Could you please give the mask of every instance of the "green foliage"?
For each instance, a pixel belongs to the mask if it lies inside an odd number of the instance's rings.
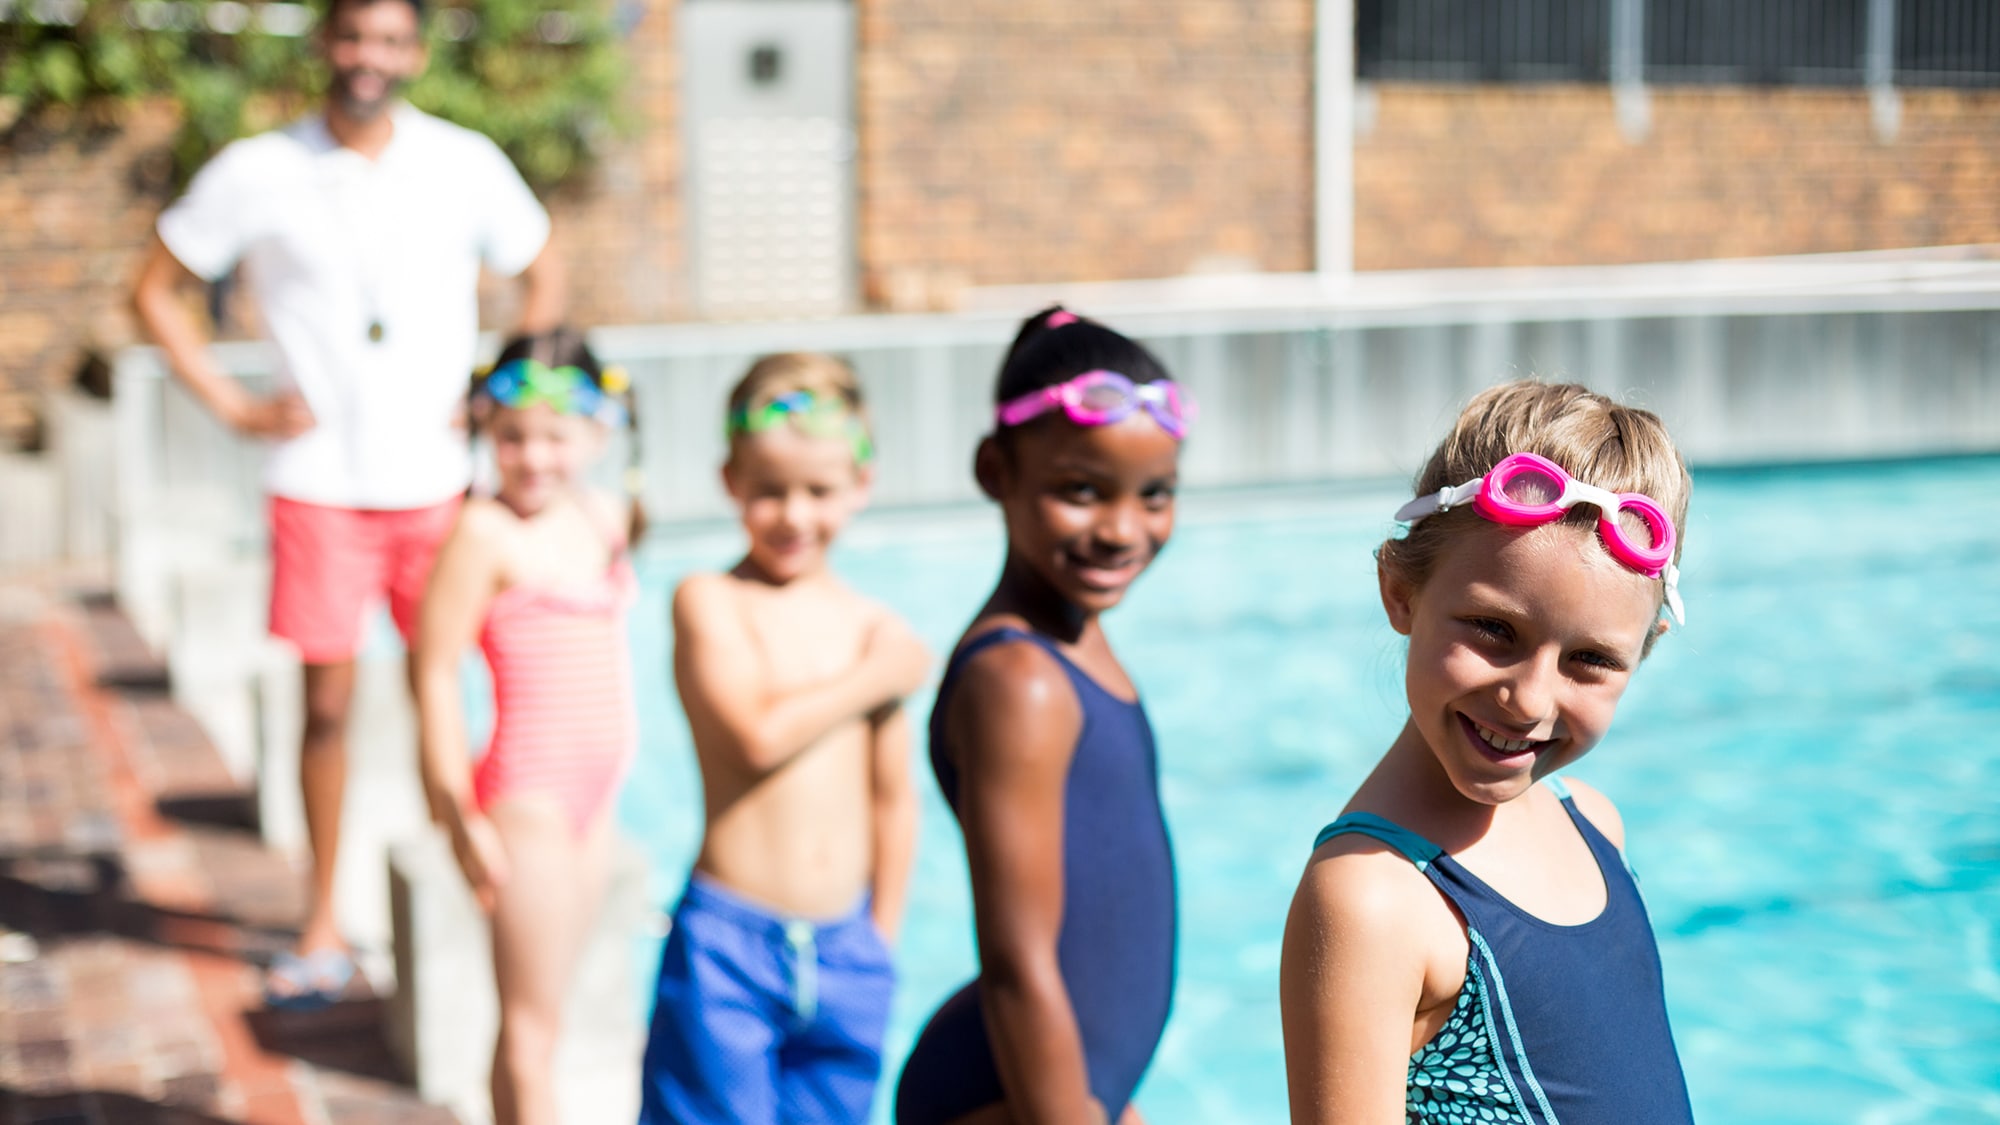
[[[100,99],[138,97],[158,88],[168,76],[171,59],[163,44],[130,25],[112,5],[42,0],[0,0],[0,97],[8,102],[6,124],[40,117],[51,107],[81,108]]]
[[[409,93],[412,104],[490,136],[507,152],[531,183],[558,184],[587,167],[602,144],[626,123],[618,104],[628,69],[609,6],[600,0],[480,0],[436,10],[430,18],[431,63]]]
[[[0,0],[0,142],[24,129],[58,132],[114,124],[125,105],[163,95],[179,108],[183,125],[172,146],[176,180],[183,181],[226,143],[309,111],[324,88],[325,72],[309,22],[322,6],[223,0]],[[607,0],[463,0],[432,6],[426,23],[431,53],[429,69],[408,91],[412,104],[493,137],[537,187],[555,186],[585,170],[623,120],[617,105],[627,69]]]

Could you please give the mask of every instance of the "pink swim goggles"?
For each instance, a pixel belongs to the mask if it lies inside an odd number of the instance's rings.
[[[1178,440],[1184,439],[1196,414],[1194,400],[1170,379],[1138,384],[1119,372],[1100,369],[1085,372],[1059,384],[1041,388],[1000,405],[995,412],[998,426],[1014,427],[1052,410],[1061,409],[1072,423],[1082,426],[1100,426],[1118,423],[1142,407],[1168,434]]]
[[[1515,527],[1536,526],[1556,521],[1575,504],[1586,503],[1599,509],[1598,532],[1606,550],[1623,565],[1645,577],[1663,580],[1666,608],[1676,625],[1684,625],[1684,607],[1678,592],[1678,571],[1672,560],[1676,539],[1673,523],[1659,503],[1638,492],[1618,494],[1578,481],[1552,460],[1526,452],[1508,455],[1482,477],[1405,503],[1394,515],[1399,522],[1413,522],[1471,501],[1476,511],[1489,521]],[[1630,527],[1618,518],[1627,513],[1637,517],[1638,527]],[[1643,532],[1643,541],[1634,538],[1634,532]]]

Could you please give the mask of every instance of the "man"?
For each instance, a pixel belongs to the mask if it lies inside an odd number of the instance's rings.
[[[479,264],[520,279],[522,331],[547,330],[560,319],[564,285],[545,212],[492,141],[408,107],[397,95],[425,66],[421,0],[331,0],[318,36],[331,76],[323,112],[225,148],[162,216],[135,290],[135,308],[183,385],[237,433],[273,443],[267,471],[272,552],[271,632],[297,646],[304,668],[305,714],[301,778],[312,865],[308,914],[296,947],[275,961],[266,980],[267,1003],[294,1008],[322,1007],[342,995],[354,968],[334,915],[334,880],[346,766],[344,739],[365,604],[384,596],[407,641],[436,547],[449,528],[469,474],[469,458],[458,414],[475,356]],[[278,354],[278,393],[259,398],[222,373],[178,290],[195,279],[214,281],[239,264]]]

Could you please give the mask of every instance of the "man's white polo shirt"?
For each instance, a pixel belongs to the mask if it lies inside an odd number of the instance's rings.
[[[279,356],[279,378],[302,393],[317,420],[314,430],[273,448],[266,472],[267,490],[288,499],[346,508],[405,509],[435,504],[464,489],[469,473],[466,438],[453,423],[476,357],[478,269],[482,261],[503,277],[520,273],[538,256],[550,233],[548,216],[504,154],[484,136],[399,104],[389,147],[374,161],[337,143],[319,115],[228,146],[195,177],[186,194],[161,215],[157,229],[168,250],[194,274],[214,281],[239,262]]]

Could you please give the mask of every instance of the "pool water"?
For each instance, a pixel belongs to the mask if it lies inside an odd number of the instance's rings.
[[[1600,787],[1620,806],[1661,946],[1671,1013],[1698,1119],[1711,1125],[1787,1122],[1947,1123],[2000,1119],[2000,626],[2000,457],[1699,473],[1682,572],[1690,624],[1664,640],[1631,685],[1610,737],[1569,772]],[[1182,899],[1179,986],[1169,1031],[1137,1101],[1152,1125],[1287,1120],[1277,990],[1283,916],[1315,831],[1332,817],[1402,723],[1401,644],[1382,619],[1370,556],[1401,493],[1387,488],[1187,501],[1176,541],[1106,625],[1142,691],[1159,736],[1164,799],[1176,849]],[[667,594],[683,572],[733,563],[734,537],[706,536],[650,546],[642,563],[646,592],[633,627],[645,746],[620,811],[653,860],[663,907],[676,894],[699,835],[698,779],[668,675]],[[947,651],[996,575],[1002,542],[990,513],[862,521],[841,545],[836,566],[854,585],[905,614],[939,653]],[[921,737],[916,751],[924,818],[884,1090],[929,1010],[974,971],[963,845],[932,780]]]

